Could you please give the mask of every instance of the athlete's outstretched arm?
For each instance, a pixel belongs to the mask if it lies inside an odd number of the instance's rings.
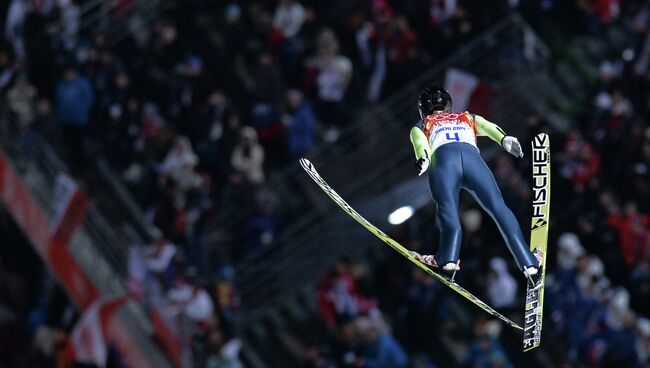
[[[487,136],[494,141],[498,143],[509,153],[517,157],[523,157],[523,151],[520,144],[516,138],[512,136],[507,136],[505,132],[497,125],[491,122],[479,115],[474,115],[474,119],[477,129],[477,136]]]
[[[487,136],[494,141],[501,145],[502,141],[506,134],[499,126],[491,122],[479,115],[474,115],[474,118],[477,129],[477,136]]]
[[[410,139],[414,149],[416,160],[418,160],[421,158],[429,158],[430,150],[428,141],[423,131],[417,126],[413,126],[410,132]]]
[[[418,124],[411,129],[410,134],[410,139],[413,146],[416,158],[416,162],[415,166],[418,172],[418,175],[422,175],[423,173],[427,171],[430,161],[430,157],[431,152],[429,144],[425,134],[419,127]]]

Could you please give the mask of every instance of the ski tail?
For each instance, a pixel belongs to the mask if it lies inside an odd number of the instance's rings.
[[[414,258],[412,254],[404,247],[372,224],[362,216],[354,209],[335,191],[326,182],[319,174],[312,163],[304,157],[299,160],[301,166],[315,183],[345,212],[356,221],[386,244],[420,268],[483,310],[493,316],[501,320],[516,329],[523,330],[521,326],[501,314],[481,300],[459,285],[434,271],[430,268]]]
[[[533,211],[531,225],[530,250],[538,252],[542,258],[542,262],[540,282],[540,287],[536,288],[529,285],[527,289],[526,298],[524,328],[523,350],[528,351],[538,347],[541,343],[542,322],[543,318],[544,284],[545,280],[549,219],[550,221],[551,173],[550,162],[551,158],[549,137],[545,134],[539,134],[532,140],[533,178]]]

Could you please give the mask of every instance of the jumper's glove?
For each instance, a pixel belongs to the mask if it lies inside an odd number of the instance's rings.
[[[427,156],[429,155],[426,156],[421,158],[416,161],[415,166],[418,172],[418,176],[420,176],[427,171],[430,162]]]
[[[523,151],[519,142],[516,137],[510,136],[505,136],[502,140],[501,144],[502,146],[506,151],[514,156],[519,157],[523,157]]]

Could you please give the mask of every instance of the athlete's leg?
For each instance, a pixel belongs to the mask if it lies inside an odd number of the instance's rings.
[[[432,196],[437,205],[437,218],[440,225],[440,240],[439,249],[435,257],[438,264],[442,266],[450,262],[456,263],[459,257],[460,248],[462,236],[462,231],[458,213],[458,201],[461,182],[462,169],[459,144],[451,143],[440,147],[436,150],[431,169],[429,171],[429,183]]]
[[[463,186],[477,201],[496,223],[510,251],[513,255],[517,263],[517,265],[522,271],[525,267],[532,266],[537,266],[537,262],[524,238],[520,227],[513,213],[506,205],[492,173],[480,155],[476,148],[468,144],[458,144],[462,147],[463,169]]]

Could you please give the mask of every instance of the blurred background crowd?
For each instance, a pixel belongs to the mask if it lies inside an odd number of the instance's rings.
[[[553,153],[553,197],[545,323],[551,326],[542,344],[552,345],[568,366],[650,367],[650,93],[650,7],[647,1],[553,1],[373,0],[163,1],[162,13],[149,24],[116,43],[108,34],[89,32],[81,24],[85,0],[10,0],[0,5],[4,37],[0,43],[0,98],[27,152],[52,146],[93,199],[108,196],[96,182],[97,162],[104,159],[137,203],[150,230],[149,246],[132,250],[130,269],[133,279],[141,283],[142,302],[159,304],[179,326],[186,363],[206,367],[242,367],[237,336],[238,301],[235,270],[241,258],[274,246],[282,231],[300,216],[283,210],[284,204],[267,180],[295,165],[295,159],[336,144],[350,129],[360,105],[376,104],[512,12],[520,12],[542,35],[549,24],[569,35],[598,38],[614,27],[624,31],[624,48],[594,61],[596,78],[587,86],[585,104],[564,113],[571,123],[567,131],[554,130],[542,113],[521,122],[527,135],[518,137],[524,145],[538,132],[550,133]],[[465,367],[514,367],[524,358],[511,354],[515,334],[473,310],[469,331],[449,317],[459,302],[444,286],[379,245],[366,259],[342,259],[318,281],[312,324],[293,333],[291,359],[307,367],[444,367],[457,356]],[[0,293],[0,367],[24,363],[20,354],[37,350],[42,367],[55,362],[79,313],[33,254],[15,255],[11,244],[26,244],[3,211],[2,224],[0,248],[0,288],[13,291]],[[491,220],[468,198],[462,198],[461,211],[464,231],[460,283],[496,308],[512,315],[521,314],[524,284]],[[518,162],[503,153],[489,161],[505,199],[526,229],[530,203],[529,156]],[[408,221],[388,231],[411,249],[433,253],[437,240],[433,205],[427,205]],[[206,237],[220,228],[234,236],[227,247],[208,249]],[[115,19],[139,1],[118,1]],[[118,351],[110,348],[109,366],[122,366]],[[39,272],[27,273],[19,266],[26,261]],[[553,21],[541,23],[538,13]],[[563,58],[560,42],[555,57]],[[283,367],[280,357],[271,366]]]

